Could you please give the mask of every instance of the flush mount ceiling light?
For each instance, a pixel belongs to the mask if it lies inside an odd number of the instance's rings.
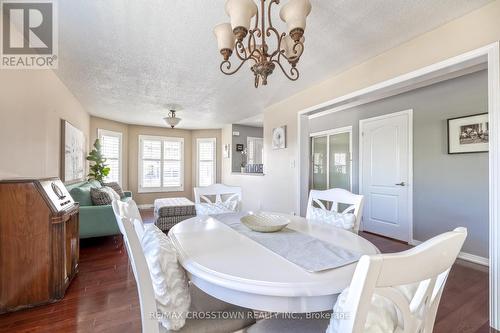
[[[287,25],[288,33],[281,33],[272,25],[271,14],[273,4],[279,5],[280,0],[260,0],[260,12],[254,0],[226,0],[225,10],[232,22],[217,25],[214,30],[218,43],[218,48],[224,59],[220,66],[220,70],[227,75],[231,75],[237,72],[247,61],[251,61],[251,70],[254,75],[256,89],[260,83],[267,86],[267,77],[272,73],[277,65],[288,79],[295,81],[299,78],[299,72],[296,67],[304,50],[304,33],[306,25],[306,19],[312,10],[309,0],[290,0],[280,9],[280,17]],[[233,70],[230,58],[235,48],[236,57],[240,60],[240,64]],[[273,37],[276,42],[276,49],[271,52],[269,50],[270,45],[266,39]],[[288,61],[290,67],[288,71],[284,68],[282,62]],[[252,18],[255,18],[254,27],[250,29]]]
[[[179,124],[181,120],[181,118],[176,117],[176,112],[182,110],[182,106],[175,104],[170,104],[166,106],[169,111],[168,116],[162,119],[172,128],[173,128]]]

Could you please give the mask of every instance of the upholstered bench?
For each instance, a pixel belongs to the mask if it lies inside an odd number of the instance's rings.
[[[154,202],[154,209],[155,225],[160,229],[165,232],[167,231],[176,224],[182,221],[196,216],[196,211],[194,203],[186,198],[180,197],[178,198],[168,198],[156,199]]]

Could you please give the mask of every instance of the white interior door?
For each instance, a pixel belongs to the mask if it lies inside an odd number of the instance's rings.
[[[409,241],[412,237],[412,200],[411,196],[412,190],[412,111],[408,110],[380,117],[360,120],[360,191],[365,197],[365,203],[363,219],[363,230],[400,240]]]

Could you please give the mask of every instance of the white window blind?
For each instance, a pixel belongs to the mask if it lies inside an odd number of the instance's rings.
[[[204,138],[202,139],[197,139],[197,186],[208,186],[214,184],[216,181],[216,138]]]
[[[98,137],[100,141],[101,145],[101,150],[103,155],[106,159],[105,165],[106,163],[110,169],[108,176],[103,180],[106,182],[116,182],[122,185],[122,133],[102,129],[98,129]]]
[[[184,142],[183,138],[156,137],[140,135],[139,138],[140,149],[139,154],[139,192],[156,192],[183,191],[183,176],[184,154]]]

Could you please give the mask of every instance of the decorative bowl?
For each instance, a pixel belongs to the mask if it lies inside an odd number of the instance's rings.
[[[266,233],[277,232],[281,230],[287,226],[290,222],[290,220],[282,215],[270,213],[260,212],[255,213],[251,213],[241,218],[240,220],[243,224],[249,228],[254,231]]]

